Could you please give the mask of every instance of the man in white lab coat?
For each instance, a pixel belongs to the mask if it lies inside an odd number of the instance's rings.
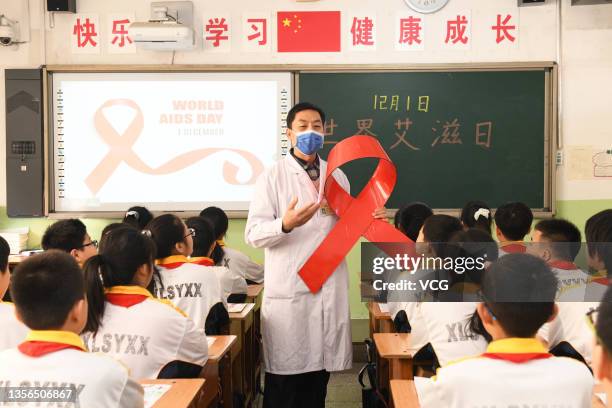
[[[337,218],[325,201],[323,193],[327,163],[316,154],[323,145],[325,115],[321,109],[309,103],[299,103],[290,110],[287,117],[287,134],[293,147],[288,155],[262,174],[257,181],[255,195],[250,206],[245,232],[246,242],[252,246],[265,248],[265,286],[262,310],[262,328],[264,352],[265,375],[264,408],[324,407],[329,373],[351,368],[352,350],[348,292],[349,284],[347,262],[342,262],[317,293],[311,293],[298,274],[299,270],[335,225]],[[338,169],[332,175],[347,192],[350,188],[348,178]],[[385,208],[380,208],[371,216],[385,218]]]

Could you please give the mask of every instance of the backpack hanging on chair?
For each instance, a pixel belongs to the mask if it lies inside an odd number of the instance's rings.
[[[367,354],[367,363],[363,366],[358,375],[358,380],[362,388],[362,408],[387,408],[387,405],[383,396],[379,390],[377,380],[377,367],[374,361],[375,347],[370,339],[365,339],[366,350]],[[364,377],[367,373],[369,388],[364,382]]]

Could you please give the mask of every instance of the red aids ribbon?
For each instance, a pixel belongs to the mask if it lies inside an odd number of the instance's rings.
[[[150,167],[133,151],[133,147],[140,135],[144,127],[144,116],[137,103],[129,99],[114,99],[107,101],[97,109],[94,115],[94,125],[100,137],[110,148],[109,152],[86,178],[85,183],[92,193],[96,194],[104,185],[122,162],[136,170],[146,174],[155,175],[168,174],[179,171],[190,166],[212,154],[223,151],[232,151],[243,157],[250,164],[252,171],[251,179],[242,183],[236,178],[239,168],[230,162],[225,162],[223,166],[223,177],[230,184],[236,185],[253,184],[264,168],[260,160],[253,154],[245,150],[226,148],[203,148],[184,153],[155,168]],[[103,114],[103,109],[117,105],[128,106],[136,111],[136,116],[122,135],[116,131]]]
[[[318,292],[324,283],[331,275],[361,236],[373,242],[412,243],[410,239],[384,220],[373,219],[372,213],[378,208],[383,207],[391,194],[397,179],[396,168],[376,138],[362,135],[355,135],[341,141],[330,151],[325,182],[325,196],[329,205],[340,219],[332,230],[302,267],[299,274],[312,293]],[[380,160],[370,180],[355,199],[340,186],[332,175],[334,171],[344,164],[362,158],[376,158]]]

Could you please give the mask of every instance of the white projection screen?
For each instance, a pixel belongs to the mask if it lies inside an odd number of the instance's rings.
[[[129,73],[52,72],[50,96],[52,106],[50,148],[52,170],[49,178],[52,182],[50,208],[52,212],[111,212],[124,211],[132,205],[143,205],[154,211],[198,211],[209,205],[216,205],[231,211],[247,210],[252,197],[257,176],[286,153],[287,143],[284,130],[286,114],[292,103],[292,73],[285,72]]]

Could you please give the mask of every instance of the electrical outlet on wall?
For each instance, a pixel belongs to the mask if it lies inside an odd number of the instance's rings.
[[[559,166],[563,165],[564,157],[563,152],[562,150],[558,150],[556,153],[555,160],[557,166]]]

